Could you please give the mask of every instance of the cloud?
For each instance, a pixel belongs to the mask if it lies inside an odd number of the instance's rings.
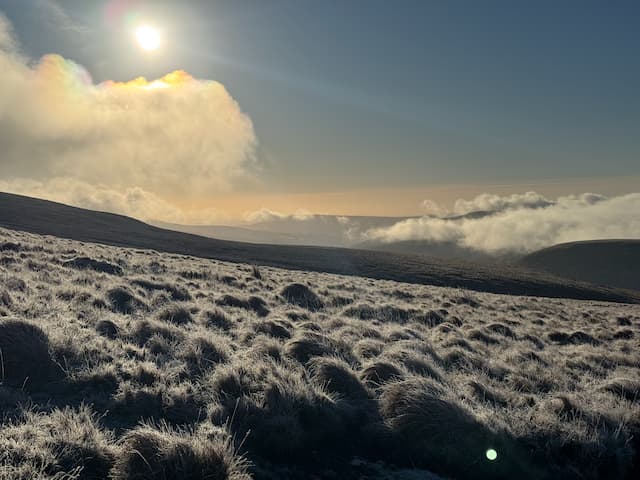
[[[370,229],[363,235],[365,239],[387,243],[411,240],[421,240],[433,242],[452,242],[461,247],[492,254],[513,253],[525,253],[556,244],[571,241],[617,238],[640,238],[640,192],[610,198],[592,193],[560,197],[552,201],[532,192],[523,195],[500,197],[493,195],[481,195],[473,200],[456,202],[455,213],[478,210],[477,206],[490,206],[494,214],[479,218],[464,218],[452,220],[443,218],[425,217],[405,220],[388,227]]]
[[[46,199],[74,206],[100,211],[104,211],[131,216],[144,220],[161,220],[172,223],[185,224],[212,224],[229,220],[225,214],[213,208],[193,209],[183,209],[160,197],[139,187],[132,187],[119,190],[103,185],[95,185],[69,178],[54,178],[44,181],[40,181],[29,179],[0,180],[0,191]]]
[[[486,193],[478,196],[470,201],[459,199],[454,203],[453,214],[462,215],[474,212],[498,212],[511,209],[530,208],[543,208],[555,204],[538,193],[529,191],[523,194],[514,194],[507,196],[501,196]]]
[[[432,216],[442,216],[446,215],[447,211],[445,208],[441,206],[436,202],[429,199],[425,199],[421,204],[422,209],[424,210],[427,215]]]
[[[246,213],[244,216],[244,220],[249,224],[273,222],[286,222],[291,221],[298,222],[302,222],[314,219],[316,216],[306,210],[302,209],[297,210],[294,214],[288,214],[268,209],[269,208],[263,208],[256,211]]]
[[[131,192],[144,192],[165,203],[167,209],[178,200],[202,198],[211,193],[230,190],[239,177],[250,175],[255,162],[257,140],[251,120],[241,109],[222,84],[214,81],[196,79],[184,71],[176,71],[152,82],[140,77],[129,82],[104,82],[96,85],[83,67],[58,55],[47,55],[36,62],[29,62],[16,55],[10,24],[0,15],[0,144],[3,150],[0,162],[0,177],[6,182],[32,180],[43,197],[49,198],[60,193],[56,190],[47,193],[46,188],[52,188],[64,181],[78,185],[100,186],[102,192],[116,192],[122,198],[131,198]],[[110,210],[111,205],[106,199],[104,204],[90,205]],[[144,216],[129,207],[125,213]],[[158,219],[168,220],[168,215],[158,215]]]
[[[445,217],[464,215],[475,212],[482,213],[494,213],[506,210],[524,208],[542,208],[550,206],[554,204],[554,202],[535,192],[530,191],[522,194],[518,193],[506,196],[499,196],[494,194],[484,193],[471,200],[460,199],[456,200],[452,209],[448,209],[434,201],[430,199],[423,200],[421,206],[428,216]]]

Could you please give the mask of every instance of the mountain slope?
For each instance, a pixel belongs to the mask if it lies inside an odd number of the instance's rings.
[[[540,250],[528,255],[521,259],[520,264],[526,267],[535,269],[572,279],[610,287],[640,290],[640,240],[601,240],[593,241],[576,242],[561,244]]]
[[[465,288],[480,291],[517,295],[527,295],[637,303],[640,297],[630,293],[567,281],[545,274],[518,268],[497,267],[457,261],[445,261],[428,257],[336,248],[264,245],[217,240],[194,235],[164,230],[124,216],[76,208],[53,202],[0,192],[0,227],[84,241],[154,250],[233,262],[240,262],[299,270],[333,273],[432,285]]]
[[[496,263],[497,258],[488,254],[467,248],[461,247],[454,242],[436,242],[425,240],[405,240],[407,241],[386,242],[370,241],[359,243],[354,247],[370,250],[417,255],[424,255],[436,257],[444,259],[459,259],[469,261],[487,263]]]
[[[265,480],[345,479],[396,480],[493,479],[637,479],[640,466],[640,351],[640,305],[509,296],[438,287],[247,265],[49,237],[0,228],[0,347],[3,369],[0,390],[0,480],[174,479]],[[487,459],[489,447],[498,455],[498,462]]]

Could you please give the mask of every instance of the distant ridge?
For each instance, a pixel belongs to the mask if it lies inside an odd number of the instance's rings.
[[[640,240],[598,240],[567,243],[557,245],[534,252],[524,257],[520,261],[521,265],[572,279],[610,287],[640,290]]]
[[[154,250],[239,263],[246,263],[291,269],[351,275],[404,282],[463,288],[501,294],[526,295],[636,303],[640,303],[640,296],[633,293],[569,281],[545,274],[514,267],[491,266],[459,261],[445,261],[429,257],[339,248],[265,245],[218,240],[158,228],[122,215],[87,210],[39,199],[0,192],[0,227],[40,234],[111,245]]]

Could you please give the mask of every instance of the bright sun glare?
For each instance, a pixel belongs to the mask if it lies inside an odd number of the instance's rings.
[[[161,41],[159,31],[151,26],[146,25],[139,27],[136,31],[136,39],[141,48],[147,51],[152,51],[157,49],[160,45]]]

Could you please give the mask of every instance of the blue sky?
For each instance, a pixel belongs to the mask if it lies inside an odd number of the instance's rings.
[[[275,194],[367,189],[469,184],[531,184],[575,179],[640,176],[640,97],[640,36],[636,33],[640,18],[639,2],[543,1],[432,1],[324,0],[121,2],[131,12],[162,30],[163,48],[151,55],[135,48],[127,22],[105,18],[104,2],[32,0],[0,0],[0,9],[11,22],[22,52],[32,59],[53,51],[86,67],[95,81],[126,80],[142,75],[154,79],[178,68],[199,78],[221,81],[253,122],[258,142],[259,184],[239,182],[235,188]]]

